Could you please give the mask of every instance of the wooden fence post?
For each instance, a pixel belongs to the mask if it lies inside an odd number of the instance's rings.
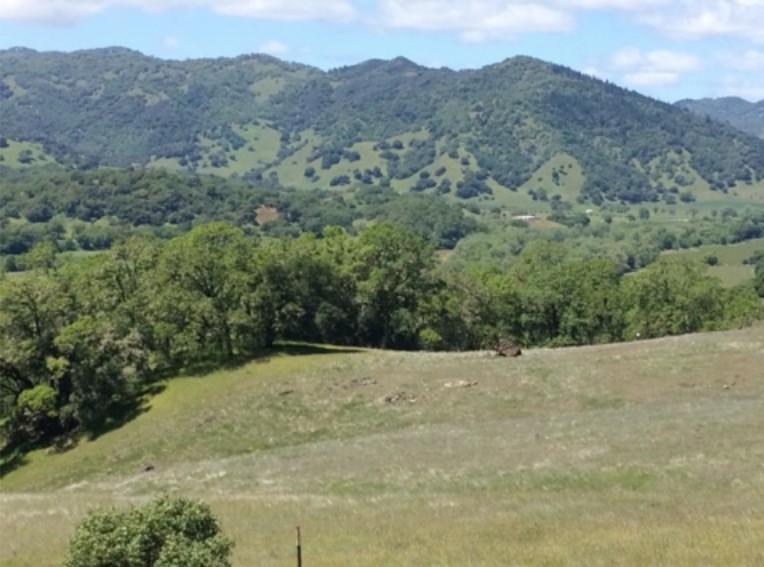
[[[302,560],[301,537],[301,533],[299,525],[296,529],[297,535],[297,567],[302,567]]]

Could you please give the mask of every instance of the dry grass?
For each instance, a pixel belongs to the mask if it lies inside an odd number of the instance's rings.
[[[764,326],[751,329],[596,347],[528,351],[521,359],[503,360],[480,353],[446,354],[368,352],[279,357],[203,378],[175,379],[151,404],[151,409],[121,429],[60,455],[30,455],[29,463],[3,479],[0,497],[0,564],[11,567],[59,565],[73,526],[91,505],[135,503],[165,490],[208,500],[220,517],[225,531],[236,539],[235,566],[284,566],[294,562],[293,526],[303,526],[305,562],[315,566],[363,565],[714,566],[762,566],[764,557]],[[151,473],[139,472],[147,460],[157,465]]]

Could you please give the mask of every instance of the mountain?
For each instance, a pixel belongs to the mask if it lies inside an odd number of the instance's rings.
[[[707,98],[696,100],[688,99],[677,101],[677,105],[699,114],[705,115],[717,120],[726,122],[743,131],[760,138],[764,138],[764,100],[753,103],[737,97],[725,97],[721,98]]]
[[[368,61],[328,72],[262,55],[180,61],[160,60],[122,47],[63,53],[43,53],[25,49],[0,50],[0,108],[3,142],[40,144],[38,155],[81,167],[145,165],[239,177],[299,188],[353,185],[391,186],[396,189],[490,199],[507,191],[601,203],[605,200],[636,202],[674,199],[677,194],[742,187],[764,180],[764,142],[723,124],[557,65],[521,55],[477,70],[429,69],[402,58]],[[35,161],[33,146],[26,149],[26,162]]]

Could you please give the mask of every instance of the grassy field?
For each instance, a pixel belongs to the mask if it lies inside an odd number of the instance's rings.
[[[40,144],[29,142],[21,142],[7,138],[5,147],[0,147],[0,165],[16,169],[42,165],[55,164],[56,160],[51,155],[47,154]],[[24,154],[28,155],[26,159],[23,158]]]
[[[313,354],[282,353],[228,371],[171,380],[160,394],[148,401],[145,412],[121,428],[63,453],[36,452],[23,465],[5,476],[0,493],[0,564],[8,567],[60,565],[73,526],[92,506],[129,505],[166,491],[205,499],[220,518],[224,531],[235,538],[234,566],[280,566],[294,563],[294,525],[303,526],[305,564],[322,567],[345,565],[413,566],[598,566],[762,566],[764,557],[764,327],[596,347],[527,351],[520,359],[500,359],[485,353],[432,354],[314,349]],[[149,462],[156,470],[141,472]]]
[[[758,251],[764,251],[764,239],[755,239],[741,243],[729,245],[709,245],[687,250],[663,252],[663,256],[670,259],[689,259],[697,261],[702,261],[711,256],[715,256],[718,260],[718,264],[707,268],[708,273],[718,278],[727,286],[734,286],[752,280],[754,273],[753,267],[743,263]]]

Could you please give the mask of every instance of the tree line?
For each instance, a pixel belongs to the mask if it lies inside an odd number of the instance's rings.
[[[325,227],[322,238],[308,233],[294,239],[250,235],[235,225],[215,221],[166,241],[141,236],[128,238],[108,251],[62,262],[51,243],[40,244],[23,258],[30,270],[0,278],[0,416],[7,451],[45,441],[73,431],[97,434],[134,411],[138,399],[157,378],[202,365],[208,367],[254,357],[283,340],[398,349],[461,350],[487,348],[502,336],[524,346],[581,345],[669,335],[742,325],[762,316],[761,305],[752,284],[732,290],[724,288],[698,264],[658,262],[627,276],[612,259],[577,259],[559,242],[538,242],[525,249],[510,268],[473,263],[458,271],[445,269],[426,240],[410,230],[386,223],[373,224],[356,236],[339,227]]]
[[[390,188],[360,187],[337,192],[319,189],[302,191],[261,182],[255,185],[245,181],[140,168],[132,169],[65,170],[56,168],[38,168],[22,172],[0,167],[0,255],[6,255],[6,270],[24,269],[16,257],[27,252],[40,242],[55,240],[60,248],[71,250],[103,250],[132,234],[153,234],[162,238],[170,238],[189,230],[195,225],[216,220],[230,222],[251,231],[276,236],[295,236],[305,231],[320,235],[324,226],[337,225],[351,230],[355,221],[378,220],[393,222],[410,228],[438,247],[451,249],[463,237],[480,229],[479,222],[464,215],[461,207],[432,195],[414,194],[399,194]],[[258,209],[266,207],[276,210],[276,217],[265,222],[258,219]]]

